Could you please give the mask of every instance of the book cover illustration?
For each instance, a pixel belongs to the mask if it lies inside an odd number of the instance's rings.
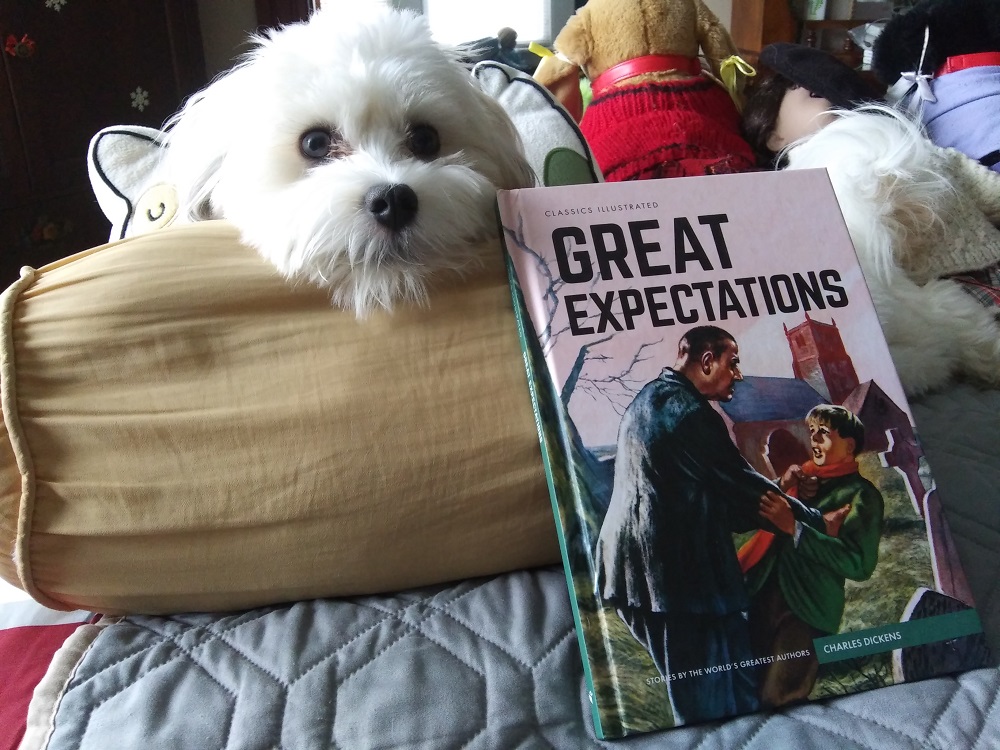
[[[824,170],[748,174],[500,191],[498,205],[516,311],[598,737],[615,737],[737,715],[985,666],[990,656],[907,404],[835,197]]]

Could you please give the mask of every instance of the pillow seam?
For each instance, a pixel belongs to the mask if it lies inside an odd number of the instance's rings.
[[[36,270],[26,265],[20,272],[20,278],[7,289],[0,300],[0,325],[2,329],[0,344],[0,381],[4,386],[0,391],[0,404],[9,442],[21,477],[21,491],[13,553],[16,574],[25,592],[44,605],[58,609],[65,609],[64,605],[52,600],[37,589],[32,578],[28,543],[30,538],[35,500],[35,470],[17,408],[17,390],[15,372],[13,335],[14,309],[21,293],[35,281]]]

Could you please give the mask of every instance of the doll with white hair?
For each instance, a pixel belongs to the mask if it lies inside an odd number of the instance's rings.
[[[934,145],[916,123],[887,107],[838,112],[835,120],[787,151],[787,169],[826,167],[857,252],[899,375],[908,394],[914,395],[940,387],[958,374],[985,385],[1000,386],[1000,328],[995,307],[984,303],[954,277],[967,272],[996,267],[1000,259],[1000,175],[961,153]]]
[[[998,267],[1000,257],[1000,175],[958,151],[934,145],[918,123],[890,107],[847,98],[848,106],[810,107],[805,114],[782,111],[768,135],[762,129],[756,141],[768,150],[776,146],[776,163],[788,169],[826,168],[857,252],[900,378],[907,393],[913,396],[940,387],[957,375],[990,386],[1000,386],[1000,324],[989,294],[972,294],[960,277]],[[790,79],[803,78],[793,66]],[[754,112],[753,94],[745,112]],[[770,140],[779,130],[782,141]]]

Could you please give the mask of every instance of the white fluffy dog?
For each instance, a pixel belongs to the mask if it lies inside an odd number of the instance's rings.
[[[947,275],[984,268],[1000,261],[1000,233],[993,225],[1000,221],[1000,177],[960,153],[932,145],[920,128],[898,112],[884,107],[868,107],[852,112],[837,112],[837,120],[788,149],[788,169],[824,167],[828,170],[904,388],[911,396],[939,387],[958,373],[989,385],[1000,385],[1000,328],[994,310],[983,305]]]
[[[240,229],[242,238],[290,279],[305,279],[329,289],[334,303],[363,315],[401,299],[425,301],[428,277],[441,270],[465,270],[492,246],[482,241],[497,234],[494,207],[496,189],[532,186],[535,177],[523,156],[519,136],[502,108],[482,91],[454,52],[435,43],[422,16],[354,3],[315,13],[307,22],[286,26],[254,39],[255,46],[240,64],[191,98],[169,124],[164,177],[177,186],[184,220],[227,219]]]

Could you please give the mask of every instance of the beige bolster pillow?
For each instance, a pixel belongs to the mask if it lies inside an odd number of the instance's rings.
[[[309,598],[381,592],[557,562],[560,557],[524,369],[500,250],[488,268],[472,277],[442,281],[428,308],[407,307],[363,321],[332,307],[324,291],[285,282],[223,222],[207,222],[155,232],[89,250],[22,276],[3,296],[0,368],[4,430],[0,442],[0,575],[49,607],[119,613],[233,609]]]

